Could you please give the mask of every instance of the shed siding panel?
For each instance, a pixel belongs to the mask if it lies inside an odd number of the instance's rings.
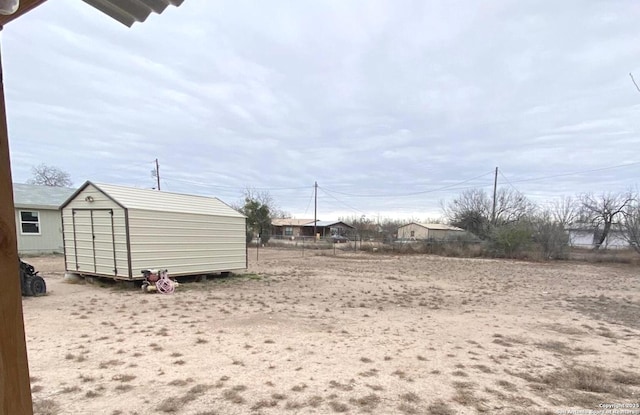
[[[134,277],[139,276],[142,269],[151,268],[167,268],[170,275],[179,275],[226,271],[244,269],[246,264],[245,218],[228,217],[183,213],[150,211],[130,209],[129,213],[132,265]]]
[[[15,215],[17,234],[18,250],[19,254],[63,253],[63,243],[61,215],[59,210],[35,209],[23,208],[15,210]],[[20,215],[20,211],[34,211],[39,213],[40,234],[22,234],[21,230]]]
[[[73,199],[62,211],[64,223],[64,244],[66,251],[65,265],[67,270],[109,276],[115,276],[114,269],[117,269],[117,276],[128,278],[128,269],[125,214],[123,209],[93,186],[88,186]],[[111,214],[109,210],[113,210],[113,228],[111,222]],[[114,265],[114,242],[112,235],[115,239],[115,256],[116,260]],[[91,203],[85,199],[90,196],[93,200]],[[75,221],[72,212],[76,208]],[[74,221],[75,223],[75,244],[74,241]],[[93,230],[91,225],[93,219]]]

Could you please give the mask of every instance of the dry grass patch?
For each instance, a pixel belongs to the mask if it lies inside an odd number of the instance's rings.
[[[348,401],[354,405],[360,408],[362,411],[369,412],[373,411],[380,403],[381,399],[378,395],[372,393],[359,398],[352,398]]]
[[[399,397],[401,401],[411,403],[417,403],[421,401],[421,399],[416,393],[412,392],[408,392],[401,395]]]
[[[165,413],[174,413],[178,412],[181,408],[182,406],[180,402],[179,403],[179,398],[175,397],[177,398],[167,398],[160,403],[156,408],[159,411]]]
[[[619,384],[625,385],[640,386],[640,374],[626,371],[615,371],[611,376],[611,380]]]
[[[472,366],[472,367],[484,373],[491,373],[493,372],[492,369],[485,365],[479,364],[475,365]]]
[[[420,408],[415,405],[403,402],[399,404],[398,409],[400,411],[405,414],[412,415],[421,413],[420,412]]]
[[[440,400],[430,404],[427,408],[427,414],[432,415],[455,415],[456,413],[448,404]]]
[[[550,352],[562,355],[571,355],[578,354],[574,350],[567,346],[566,343],[559,341],[545,341],[547,342],[535,343],[537,347]]]
[[[588,392],[601,393],[608,393],[616,396],[623,397],[629,395],[629,391],[622,387],[612,379],[607,369],[600,367],[584,367],[574,366],[566,369],[557,371],[546,375],[542,377],[542,382],[547,384],[555,388],[568,389],[574,389]]]
[[[61,409],[59,404],[55,401],[51,399],[42,399],[38,400],[33,400],[33,409],[34,415],[56,415],[60,414]]]
[[[278,405],[278,401],[274,399],[269,400],[265,399],[263,399],[258,401],[251,406],[251,411],[256,411],[262,408],[276,407]]]
[[[302,383],[301,384],[293,386],[291,389],[292,391],[297,392],[301,392],[305,390],[308,386],[306,384]]]
[[[310,406],[314,408],[316,408],[320,406],[324,400],[325,399],[318,395],[314,395],[307,400],[307,404]]]
[[[353,390],[353,386],[350,384],[343,384],[339,382],[333,380],[329,382],[330,387],[336,389],[343,391],[349,391]],[[355,380],[350,381],[353,383],[354,381]]]
[[[121,374],[117,374],[119,375],[114,375],[112,378],[112,380],[122,382],[129,382],[137,377],[135,375]]]
[[[70,393],[77,392],[81,391],[81,388],[79,386],[75,385],[76,386],[67,386],[61,389],[61,393]]]
[[[230,389],[223,391],[222,397],[226,400],[231,402],[235,404],[243,404],[247,401],[235,390]]]
[[[341,413],[348,412],[349,408],[350,407],[346,404],[338,401],[330,401],[328,404],[331,409],[335,412]]]
[[[500,386],[506,390],[510,391],[514,391],[517,389],[515,384],[512,383],[505,380],[499,380],[495,382],[497,383],[496,384]]]

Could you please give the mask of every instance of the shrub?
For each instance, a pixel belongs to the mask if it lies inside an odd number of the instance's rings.
[[[533,232],[531,224],[521,221],[500,226],[494,228],[491,234],[491,247],[495,256],[503,256],[509,258],[522,258],[526,256],[526,252],[531,246],[533,242]]]

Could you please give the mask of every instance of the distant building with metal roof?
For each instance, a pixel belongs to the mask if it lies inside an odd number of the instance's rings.
[[[354,231],[356,228],[342,221],[316,221],[315,223],[316,235],[323,239],[333,236],[344,236],[348,235]],[[312,222],[304,225],[304,231],[305,235],[313,236],[314,224],[314,220]]]
[[[275,239],[295,239],[302,236],[305,236],[304,231],[304,226],[309,223],[313,223],[313,219],[278,218],[272,220],[271,236]]]
[[[60,207],[73,193],[75,189],[71,188],[13,183],[13,190],[15,213],[15,217],[17,233],[18,251],[20,255],[56,253],[63,253],[62,225]]]
[[[460,235],[465,232],[463,229],[446,224],[432,223],[421,224],[423,223],[412,222],[398,228],[397,235],[398,239],[422,240],[433,239],[446,239],[456,235]]]

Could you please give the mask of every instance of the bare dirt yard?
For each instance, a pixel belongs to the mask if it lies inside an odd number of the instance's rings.
[[[502,260],[446,258],[423,255],[400,256],[339,252],[338,256],[308,252],[302,257],[299,251],[262,249],[258,263],[253,252],[247,274],[182,284],[174,295],[144,294],[137,289],[98,284],[70,284],[63,281],[64,269],[62,257],[27,258],[47,279],[48,295],[23,300],[34,405],[36,414],[321,414],[342,413],[407,414],[517,414],[604,413],[615,408],[640,415],[640,269],[633,265],[568,262],[534,263]]]

